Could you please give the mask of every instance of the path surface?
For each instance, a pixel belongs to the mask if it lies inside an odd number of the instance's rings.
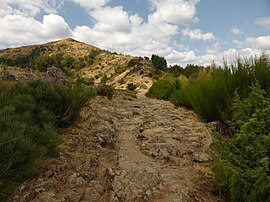
[[[45,202],[78,201],[88,202],[95,201],[114,202],[121,201],[125,202],[134,201],[182,202],[187,201],[211,201],[205,187],[200,187],[197,182],[200,176],[198,170],[203,170],[206,163],[210,161],[210,157],[205,153],[211,143],[211,131],[197,117],[193,112],[182,108],[176,108],[168,102],[143,98],[134,99],[120,96],[116,96],[112,101],[100,96],[92,100],[81,112],[78,121],[71,127],[62,131],[60,148],[60,156],[52,160],[47,168],[34,180],[24,183],[11,201],[41,201]]]

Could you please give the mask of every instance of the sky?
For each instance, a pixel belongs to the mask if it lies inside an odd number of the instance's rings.
[[[165,57],[169,64],[178,64],[182,66],[193,64],[208,65],[212,63],[222,64],[224,60],[228,62],[234,61],[238,57],[246,58],[264,53],[270,55],[270,0],[0,0],[0,49],[43,43],[70,37],[83,42],[114,52],[139,56],[149,56],[156,54]]]

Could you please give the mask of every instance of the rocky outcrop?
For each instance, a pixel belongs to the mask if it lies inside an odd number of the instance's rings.
[[[204,189],[199,189],[196,183],[199,177],[198,168],[202,167],[212,159],[207,154],[207,150],[211,142],[210,130],[197,117],[193,112],[182,108],[176,108],[168,102],[148,99],[143,97],[136,99],[119,96],[115,96],[112,100],[102,97],[98,97],[90,101],[81,112],[78,120],[73,126],[61,132],[61,143],[59,147],[60,157],[54,158],[37,178],[24,183],[10,201],[64,201],[82,201],[86,202],[97,201],[111,202],[122,201],[209,201],[210,199]]]

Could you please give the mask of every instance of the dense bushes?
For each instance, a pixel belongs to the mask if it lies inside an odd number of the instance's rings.
[[[149,95],[156,98],[170,100],[175,104],[193,108],[193,109],[207,121],[220,120],[226,120],[230,118],[230,114],[229,109],[231,105],[231,100],[236,89],[241,97],[245,97],[249,95],[250,91],[250,87],[256,80],[269,95],[270,91],[270,65],[267,57],[263,55],[262,57],[242,63],[239,59],[237,64],[230,67],[226,66],[222,68],[214,66],[200,70],[197,76],[195,75],[189,77],[188,81],[178,89],[168,85],[167,79],[160,80],[151,87],[149,91]],[[157,91],[163,88],[168,90],[166,96],[160,96],[164,94]],[[154,94],[151,92],[159,92]]]
[[[212,169],[216,178],[218,187],[222,194],[234,201],[270,201],[270,166],[269,162],[270,154],[270,102],[269,98],[264,97],[265,93],[257,83],[252,88],[250,95],[246,99],[241,99],[237,93],[233,98],[232,117],[230,124],[234,132],[232,139],[227,139],[217,134],[213,147],[217,153],[216,157],[213,162]]]
[[[0,200],[4,199],[15,187],[26,179],[34,175],[38,170],[40,166],[38,162],[42,157],[49,156],[53,156],[57,154],[57,143],[58,145],[57,127],[67,126],[76,116],[80,108],[94,93],[93,89],[89,87],[87,88],[79,84],[66,86],[56,86],[50,83],[43,81],[32,81],[26,84],[19,84],[8,90],[1,88],[0,93],[0,154]]]
[[[57,53],[59,54],[48,55],[44,55],[37,58],[34,63],[34,68],[41,71],[46,71],[47,69],[48,68],[54,66],[63,70],[64,71],[66,71],[65,67],[66,68],[70,69],[79,68],[77,69],[82,68],[86,66],[85,62],[80,60],[80,58],[78,61],[74,58],[70,56],[61,54],[62,53]]]
[[[160,80],[156,81],[146,94],[147,97],[155,98],[160,99],[168,100],[171,95],[177,87],[176,84],[179,83],[175,77],[171,75],[169,75],[164,78]]]

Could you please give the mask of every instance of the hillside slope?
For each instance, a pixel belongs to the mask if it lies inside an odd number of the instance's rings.
[[[106,75],[108,84],[112,85],[117,89],[125,89],[129,83],[133,83],[137,88],[136,90],[140,93],[145,93],[152,84],[152,75],[153,67],[150,60],[139,57],[135,57],[127,55],[123,55],[112,53],[84,43],[69,38],[62,40],[39,45],[27,46],[23,47],[0,50],[0,75],[4,72],[8,72],[15,75],[16,78],[36,78],[40,77],[40,71],[33,71],[36,69],[46,71],[45,65],[49,62],[48,67],[53,66],[60,68],[73,77],[77,79],[85,80],[97,84],[101,82],[102,78]],[[52,62],[52,58],[57,61]]]
[[[52,160],[40,175],[36,178],[23,184],[10,201],[18,202],[35,201],[53,202],[60,201],[108,202],[121,201],[180,201],[209,201],[213,200],[209,191],[205,185],[200,184],[201,173],[208,173],[207,163],[212,159],[205,153],[211,143],[210,130],[204,123],[200,122],[196,115],[191,111],[181,108],[176,109],[173,105],[165,101],[153,100],[145,98],[132,99],[118,95],[111,101],[103,97],[98,97],[92,100],[82,109],[79,119],[72,126],[61,133],[60,156]]]

